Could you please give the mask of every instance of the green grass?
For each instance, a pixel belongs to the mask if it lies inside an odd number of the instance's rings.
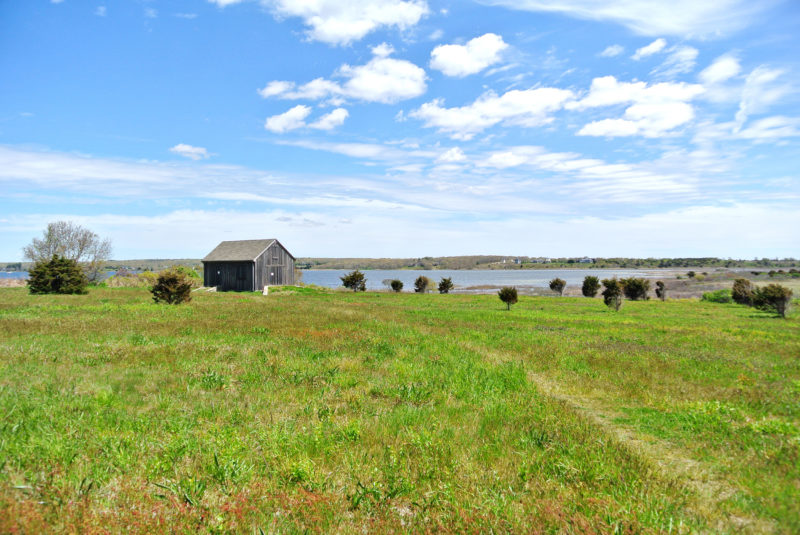
[[[0,532],[246,532],[378,532],[659,533],[798,532],[800,518],[800,322],[736,305],[686,301],[626,302],[618,314],[605,308],[599,299],[522,297],[509,313],[496,296],[434,295],[333,292],[303,288],[260,294],[197,293],[188,306],[154,305],[144,289],[93,289],[88,296],[29,296],[24,289],[0,289]]]

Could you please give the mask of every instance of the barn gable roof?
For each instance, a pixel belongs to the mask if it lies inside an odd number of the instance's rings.
[[[204,262],[211,261],[253,261],[265,251],[269,247],[276,242],[285,250],[285,248],[275,239],[262,239],[258,240],[223,241],[203,259]],[[286,252],[294,259],[293,254]]]

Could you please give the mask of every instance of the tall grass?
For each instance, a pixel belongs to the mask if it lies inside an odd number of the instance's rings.
[[[29,296],[22,288],[0,292],[0,531],[279,532],[661,532],[795,531],[799,529],[800,328],[796,316],[784,321],[750,308],[692,301],[629,302],[616,314],[597,300],[523,297],[509,313],[495,296],[353,293],[308,290],[253,294],[198,294],[188,306],[153,305],[146,289],[92,289],[89,296]]]

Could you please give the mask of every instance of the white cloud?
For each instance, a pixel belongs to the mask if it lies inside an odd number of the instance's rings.
[[[492,126],[499,124],[532,127],[550,123],[552,119],[550,114],[562,108],[565,102],[573,98],[573,93],[568,90],[553,88],[537,88],[526,90],[511,90],[499,96],[491,91],[484,94],[470,105],[452,108],[443,108],[443,100],[439,99],[426,103],[410,113],[410,116],[424,121],[426,127],[436,128],[441,132],[449,134],[453,139],[469,140],[476,134]]]
[[[96,16],[105,17],[107,13],[107,9],[106,6],[99,6],[95,9],[94,13]]]
[[[428,37],[428,39],[432,41],[437,41],[443,37],[445,32],[441,29],[435,29]]]
[[[263,98],[267,98],[287,93],[292,90],[295,86],[294,82],[284,81],[271,81],[263,88],[257,91]]]
[[[446,76],[462,77],[480,72],[486,68],[501,61],[501,53],[509,47],[498,34],[488,33],[479,37],[473,38],[464,45],[442,45],[435,47],[431,53],[430,68],[442,71]]]
[[[242,0],[207,0],[211,3],[215,4],[219,7],[223,8],[229,5],[233,5],[242,2]]]
[[[688,122],[694,118],[694,112],[692,106],[683,102],[665,102],[654,104],[634,104],[627,109],[624,115],[624,119],[606,119],[592,122],[586,125],[578,131],[577,136],[622,137],[640,135],[647,137],[660,137],[666,134],[671,130]]]
[[[698,77],[703,84],[708,85],[714,85],[726,81],[740,73],[741,67],[737,58],[731,55],[726,54],[715,59],[712,64],[699,73]]]
[[[619,82],[612,75],[593,79],[588,95],[578,101],[567,103],[566,108],[576,110],[624,104],[631,104],[626,110],[623,118],[606,119],[592,122],[586,125],[579,131],[577,135],[614,137],[623,136],[642,135],[646,137],[658,137],[664,135],[673,129],[689,122],[694,118],[694,111],[689,102],[703,93],[705,88],[698,84],[666,82],[649,85],[644,82]]]
[[[667,43],[665,39],[659,38],[644,47],[637,49],[631,57],[632,59],[637,60],[647,57],[660,52],[665,48]]]
[[[270,6],[278,17],[300,17],[308,28],[306,34],[309,39],[320,41],[333,45],[346,45],[362,38],[373,31],[386,27],[394,27],[400,30],[404,30],[417,24],[421,18],[429,12],[427,4],[424,0],[371,0],[367,2],[360,0],[262,0],[263,4]],[[217,4],[224,3],[234,3],[229,0],[217,0]]]
[[[763,112],[789,92],[789,88],[784,85],[775,85],[775,81],[784,74],[783,70],[770,68],[762,65],[753,70],[746,78],[739,107],[735,117],[736,121],[736,130],[741,129],[750,115]]]
[[[343,108],[338,108],[324,115],[314,123],[309,124],[310,128],[325,130],[331,130],[343,124],[349,115],[349,112]]]
[[[174,146],[169,149],[171,152],[190,159],[195,160],[206,159],[211,157],[206,148],[193,146],[181,143]]]
[[[265,129],[277,133],[283,133],[304,127],[306,118],[312,111],[310,107],[302,105],[298,105],[283,113],[266,118],[265,125]]]
[[[283,145],[301,147],[312,150],[319,150],[349,156],[354,158],[400,164],[406,163],[413,159],[429,159],[437,157],[437,153],[433,151],[416,149],[410,150],[403,150],[387,145],[372,143],[321,142],[306,140],[297,140],[293,141],[278,141]]]
[[[427,88],[425,71],[411,62],[388,57],[393,51],[389,45],[383,44],[373,48],[374,57],[366,64],[358,66],[342,65],[334,75],[347,79],[344,83],[318,78],[301,86],[289,81],[271,81],[259,93],[263,98],[274,97],[293,100],[302,99],[312,100],[331,99],[335,104],[344,99],[352,99],[389,104],[416,97],[424,93]]]
[[[157,18],[158,14],[157,10],[153,8],[145,8],[144,12],[144,16],[147,18]]]
[[[699,53],[697,49],[690,46],[679,46],[677,47],[672,47],[669,54],[664,62],[658,67],[651,71],[651,74],[664,78],[671,78],[679,74],[691,72],[694,68],[696,64],[696,59]]]
[[[0,184],[13,185],[8,191],[57,196],[61,199],[81,197],[96,205],[96,216],[64,207],[65,213],[8,213],[0,250],[11,260],[49,220],[70,219],[112,238],[121,257],[201,256],[218,242],[246,229],[239,239],[258,238],[259,229],[272,228],[295,254],[311,256],[341,255],[398,256],[510,252],[523,255],[525,250],[537,250],[551,256],[737,256],[791,256],[796,247],[800,216],[796,181],[767,192],[773,200],[757,202],[751,192],[724,186],[743,178],[701,154],[682,151],[651,162],[617,163],[585,158],[575,153],[551,153],[541,147],[507,147],[484,155],[486,161],[472,174],[468,163],[451,175],[368,177],[304,174],[283,176],[241,166],[111,159],[0,146]],[[327,148],[345,154],[404,160],[409,153],[396,146],[330,143]],[[117,199],[159,199],[163,213],[147,216],[130,216],[102,212],[113,209]],[[429,165],[444,149],[419,155]],[[342,220],[349,220],[360,232],[342,232]],[[487,251],[464,250],[465,242],[492,248]],[[402,238],[411,233],[422,237],[409,246]],[[263,203],[257,207],[237,208],[239,202]],[[321,224],[319,232],[309,233],[306,227]],[[497,152],[510,156],[490,158]],[[168,240],[162,229],[171,228]],[[524,162],[512,167],[513,159]],[[496,213],[508,214],[501,221]],[[180,205],[191,209],[168,208]]]
[[[484,3],[495,5],[502,5],[512,9],[563,13],[577,18],[615,22],[628,28],[639,34],[648,36],[671,35],[686,37],[711,37],[728,34],[753,24],[761,13],[776,4],[776,0],[763,0],[756,2],[749,0],[717,0],[713,1],[681,0],[662,1],[642,0],[609,1],[605,0],[480,0]]]
[[[324,115],[314,122],[307,124],[305,119],[311,114],[312,110],[309,106],[302,105],[298,105],[281,114],[275,115],[266,119],[265,124],[265,129],[275,133],[282,133],[306,127],[321,130],[331,130],[343,124],[349,115],[348,111],[343,108],[337,108],[330,112]]]
[[[738,131],[737,137],[747,139],[754,140],[758,142],[772,141],[783,138],[800,136],[800,118],[792,118],[781,116],[773,116],[754,121],[747,127]]]
[[[614,44],[609,46],[605,49],[599,54],[602,57],[614,57],[619,55],[624,52],[624,47],[618,44]]]
[[[437,158],[437,162],[449,163],[453,163],[465,161],[467,158],[463,151],[458,147],[452,147],[443,153]]]

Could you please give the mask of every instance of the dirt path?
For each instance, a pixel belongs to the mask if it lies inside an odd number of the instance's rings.
[[[773,522],[746,515],[730,515],[721,517],[722,503],[740,490],[733,486],[710,467],[688,456],[686,452],[663,440],[647,435],[643,435],[628,427],[618,424],[614,420],[624,415],[607,406],[600,395],[594,397],[568,392],[557,383],[541,374],[528,371],[528,378],[543,394],[562,403],[585,417],[592,423],[610,434],[616,441],[653,466],[665,479],[672,480],[690,489],[695,497],[690,509],[695,515],[709,521],[711,533],[776,533],[776,527]],[[465,349],[485,354],[491,362],[502,363],[510,360],[509,355],[499,352],[489,351],[484,347],[462,342]]]

